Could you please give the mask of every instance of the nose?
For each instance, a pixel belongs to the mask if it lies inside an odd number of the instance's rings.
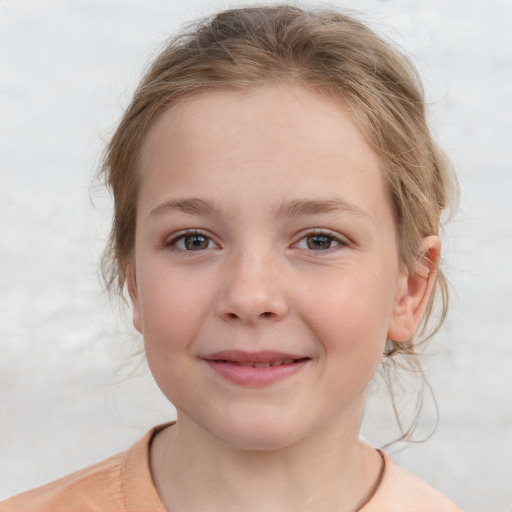
[[[277,320],[286,316],[289,307],[282,273],[273,260],[263,255],[254,253],[249,255],[236,255],[231,262],[226,262],[226,267],[219,277],[222,281],[222,290],[217,299],[217,313],[223,320],[233,322],[240,322],[244,324],[253,324],[263,320]]]

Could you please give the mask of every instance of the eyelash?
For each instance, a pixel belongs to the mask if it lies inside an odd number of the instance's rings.
[[[189,252],[189,253],[196,252],[202,252],[200,251],[187,250],[186,248],[178,248],[177,245],[180,241],[184,240],[189,237],[202,237],[211,242],[215,244],[213,238],[206,233],[198,229],[193,229],[191,230],[186,230],[176,233],[172,238],[165,241],[163,245],[166,248],[184,253]]]
[[[317,252],[321,253],[337,249],[348,245],[347,241],[343,239],[337,234],[328,230],[323,230],[315,229],[302,234],[301,238],[292,245],[297,246],[300,242],[305,241],[309,238],[318,237],[324,237],[330,240],[330,244],[334,242],[338,245],[324,249],[313,249],[309,247],[303,247],[302,249],[312,252]],[[217,245],[213,238],[206,233],[198,229],[182,231],[176,234],[170,239],[165,241],[163,245],[166,248],[184,253],[202,252],[202,251],[211,248],[199,249],[196,251],[184,248],[178,248],[177,245],[180,241],[190,237],[201,237]]]
[[[336,241],[337,245],[330,247],[326,249],[319,249],[303,248],[306,250],[313,252],[317,252],[321,253],[329,252],[348,245],[348,242],[336,233],[329,230],[314,229],[303,234],[299,240],[293,245],[296,245],[300,242],[306,240],[306,244],[308,238],[319,237],[324,237],[330,239],[331,243]]]

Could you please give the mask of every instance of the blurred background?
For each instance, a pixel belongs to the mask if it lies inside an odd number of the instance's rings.
[[[142,345],[132,329],[129,315],[110,300],[101,285],[98,261],[108,233],[111,208],[109,196],[91,182],[103,148],[149,59],[174,30],[187,21],[236,4],[228,1],[129,0],[1,0],[0,5],[0,499],[47,482],[127,448],[154,425],[174,418],[174,410],[155,387],[138,351]],[[425,367],[439,407],[439,426],[429,441],[421,444],[395,445],[388,450],[398,463],[440,489],[467,512],[512,511],[512,31],[512,2],[508,0],[358,0],[331,0],[330,5],[359,11],[359,18],[395,41],[413,59],[423,78],[429,105],[429,116],[437,139],[455,161],[461,184],[461,210],[445,231],[443,263],[455,291],[449,318],[433,344]],[[394,439],[390,410],[377,381],[368,404],[363,433],[370,442],[381,445]],[[418,433],[427,435],[435,423],[434,403],[428,400]],[[323,4],[303,1],[302,6]]]

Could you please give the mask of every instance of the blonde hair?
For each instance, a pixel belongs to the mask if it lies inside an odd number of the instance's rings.
[[[169,42],[157,57],[143,78],[105,152],[101,171],[114,197],[114,221],[103,263],[104,275],[110,290],[122,294],[126,278],[124,270],[133,255],[138,185],[141,177],[138,171],[141,148],[148,130],[161,113],[184,98],[204,92],[225,89],[248,90],[274,83],[286,83],[311,89],[327,95],[348,107],[362,132],[382,159],[383,170],[394,212],[401,264],[414,272],[421,240],[425,237],[439,232],[441,214],[448,206],[456,186],[449,162],[433,140],[426,121],[424,95],[416,70],[409,60],[362,23],[347,15],[330,11],[307,11],[291,6],[283,6],[255,7],[227,10],[191,26]],[[405,355],[410,367],[420,369],[418,346],[438,329],[445,317],[448,303],[448,290],[443,271],[437,270],[435,288],[425,314],[424,323],[414,338],[406,342],[387,341],[385,357],[395,360],[397,355]],[[438,320],[428,328],[435,296],[440,300]]]

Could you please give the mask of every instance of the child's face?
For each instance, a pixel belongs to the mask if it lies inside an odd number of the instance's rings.
[[[270,87],[245,95],[234,92],[208,93],[183,102],[164,114],[151,129],[143,149],[142,178],[137,214],[135,264],[128,270],[135,327],[143,333],[149,364],[159,387],[178,410],[179,416],[223,441],[243,448],[278,449],[330,427],[357,435],[366,388],[380,360],[387,335],[392,336],[407,279],[400,270],[393,216],[377,157],[346,112],[320,96],[298,88]]]

